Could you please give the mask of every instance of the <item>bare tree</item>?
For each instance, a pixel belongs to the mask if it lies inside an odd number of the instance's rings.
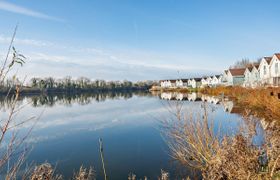
[[[245,68],[249,65],[252,64],[251,61],[247,58],[242,58],[244,59],[235,62],[230,68]]]

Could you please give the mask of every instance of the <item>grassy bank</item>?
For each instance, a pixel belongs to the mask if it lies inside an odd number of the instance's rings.
[[[248,110],[255,115],[259,117],[264,117],[268,120],[276,120],[280,121],[280,110],[279,112],[280,106],[280,88],[254,88],[256,89],[249,88],[245,88],[237,86],[238,87],[226,87],[208,88],[202,89],[201,92],[205,94],[212,95],[224,95],[235,100],[236,103],[241,106],[244,107],[244,110]]]

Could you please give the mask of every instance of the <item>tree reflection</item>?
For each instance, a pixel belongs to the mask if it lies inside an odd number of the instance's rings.
[[[134,91],[116,92],[111,91],[113,92],[108,91],[110,92],[96,93],[62,93],[43,95],[45,94],[37,95],[30,95],[22,96],[18,98],[18,103],[22,103],[26,100],[30,102],[33,107],[47,106],[52,107],[58,104],[62,104],[68,106],[70,106],[75,103],[82,105],[85,105],[91,103],[92,101],[99,102],[103,102],[109,99],[113,100],[114,99],[129,99],[133,97],[134,96],[150,96],[149,92],[143,91]],[[9,109],[10,104],[13,100],[13,96],[0,96],[0,102],[1,108],[4,108]]]

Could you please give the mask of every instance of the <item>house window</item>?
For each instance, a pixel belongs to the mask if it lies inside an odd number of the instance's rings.
[[[266,66],[264,66],[264,75],[266,75]]]
[[[275,74],[279,73],[278,72],[278,63],[275,63]]]

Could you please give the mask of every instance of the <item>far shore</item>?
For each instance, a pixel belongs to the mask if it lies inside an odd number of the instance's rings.
[[[43,88],[45,89],[26,87],[21,87],[19,93],[20,91],[20,95],[38,95],[45,94],[43,95],[54,94],[64,94],[62,93],[69,94],[89,93],[97,93],[116,92],[130,92],[143,91],[147,92],[149,91],[149,87],[141,87],[117,88],[109,89],[111,88],[81,88],[77,89],[63,88]],[[0,90],[0,96],[7,96],[7,94],[11,95],[15,94],[16,89],[14,88],[3,88],[1,89]]]

